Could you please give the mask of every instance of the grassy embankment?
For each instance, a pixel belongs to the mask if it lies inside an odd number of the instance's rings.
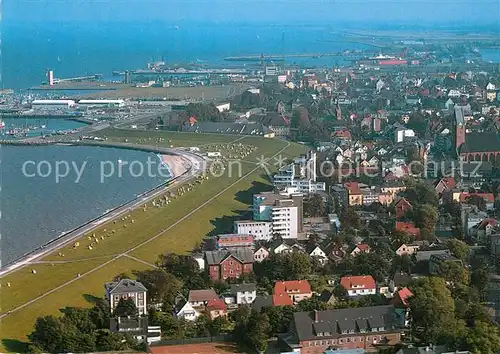
[[[180,196],[167,206],[156,208],[149,203],[145,211],[141,208],[132,212],[127,220],[119,220],[104,225],[79,240],[80,246],[76,248],[67,247],[46,257],[44,261],[66,261],[70,263],[50,265],[32,265],[0,279],[1,286],[2,314],[62,285],[60,289],[13,313],[1,320],[0,325],[4,350],[21,350],[20,341],[25,341],[37,317],[49,314],[57,314],[59,309],[66,306],[89,306],[83,295],[103,296],[103,283],[120,273],[143,269],[148,266],[138,261],[118,254],[125,253],[150,263],[154,263],[161,252],[187,253],[208,234],[231,232],[232,222],[248,210],[252,194],[269,188],[268,181],[260,168],[240,180],[239,176],[231,176],[225,175],[196,184],[192,190]],[[256,150],[245,158],[245,162],[241,164],[242,174],[246,174],[257,167],[254,162],[262,155],[270,157],[285,147],[281,155],[287,157],[294,157],[305,151],[303,146],[293,144],[288,147],[286,142],[254,137],[245,137],[237,142],[247,145],[256,146]],[[157,145],[198,146],[214,143],[213,137],[196,134],[152,132],[154,138],[162,137]],[[131,143],[138,139],[131,131],[106,131],[110,141],[123,141],[126,137]],[[229,136],[217,136],[216,144],[227,143],[240,138]],[[91,233],[100,241],[92,250],[88,249]],[[147,133],[137,132],[141,143],[152,145],[150,141],[141,136]],[[156,236],[155,239],[138,247],[136,246]],[[38,274],[32,274],[30,269],[36,269]],[[83,274],[81,278],[75,279],[78,273]],[[188,218],[177,221],[189,214]],[[11,287],[6,287],[7,282],[11,283]],[[59,252],[63,253],[64,257],[58,256]],[[197,208],[208,201],[204,207]],[[102,268],[93,271],[97,266]],[[70,280],[71,284],[64,286]]]

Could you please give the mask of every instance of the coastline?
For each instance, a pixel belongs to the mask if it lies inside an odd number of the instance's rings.
[[[0,267],[0,278],[41,258],[65,246],[81,236],[104,223],[117,218],[135,208],[157,197],[172,187],[176,186],[185,182],[201,171],[198,163],[203,159],[198,155],[182,151],[174,151],[173,149],[150,146],[141,146],[134,149],[134,144],[124,144],[127,146],[122,146],[122,144],[104,143],[100,142],[100,144],[71,144],[71,146],[87,145],[105,147],[131,149],[143,151],[155,152],[161,154],[163,163],[167,166],[171,178],[167,181],[136,196],[130,200],[120,205],[113,207],[101,215],[90,220],[60,235],[40,246],[28,252],[14,260]]]

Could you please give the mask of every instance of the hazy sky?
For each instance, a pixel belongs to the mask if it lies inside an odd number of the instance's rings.
[[[410,23],[431,22],[437,24],[452,23],[468,25],[472,23],[500,23],[500,0],[389,0],[385,1],[373,0],[3,0],[3,20],[9,23],[18,23],[28,21],[89,21],[98,22],[144,20],[151,21],[235,21],[295,22],[299,21],[303,22],[323,24],[353,21],[378,24],[389,21]]]

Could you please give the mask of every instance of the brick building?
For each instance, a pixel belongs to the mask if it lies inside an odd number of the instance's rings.
[[[225,250],[215,251],[209,251],[205,252],[205,258],[210,279],[215,280],[224,280],[230,278],[238,278],[243,274],[248,274],[252,272],[254,259],[252,250],[242,249],[230,251]]]
[[[362,349],[369,351],[376,351],[376,346],[380,344],[389,345],[395,345],[401,342],[401,335],[396,313],[393,305],[379,306],[306,312],[299,312],[295,313],[288,333],[280,338],[281,342],[292,350],[300,350],[300,354],[322,354],[327,350]]]

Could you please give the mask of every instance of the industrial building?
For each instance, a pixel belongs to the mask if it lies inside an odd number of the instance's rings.
[[[71,100],[47,100],[42,99],[38,100],[34,100],[31,104],[33,109],[46,110],[60,110],[74,108],[75,106],[75,101]]]
[[[121,99],[113,100],[107,100],[104,99],[100,100],[80,100],[77,105],[81,108],[117,108],[124,107],[125,103],[125,101]]]

